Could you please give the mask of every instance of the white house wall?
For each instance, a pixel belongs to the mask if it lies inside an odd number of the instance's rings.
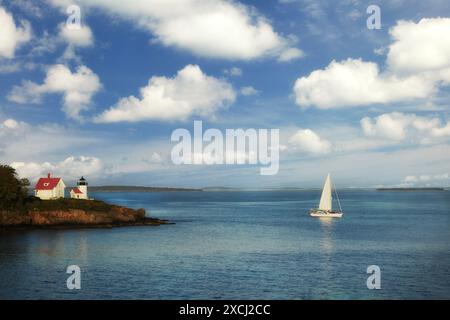
[[[43,200],[48,200],[53,198],[53,190],[38,190],[36,193],[36,197],[38,197]]]
[[[55,188],[51,190],[37,190],[36,193],[36,197],[38,197],[43,200],[47,200],[63,198],[65,197],[65,186],[64,181],[60,180]]]

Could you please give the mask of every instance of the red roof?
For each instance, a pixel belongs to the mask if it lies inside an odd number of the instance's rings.
[[[75,188],[71,190],[76,194],[82,194],[84,193],[80,191],[79,188]]]
[[[36,190],[51,190],[55,188],[58,184],[60,182],[61,178],[52,178],[49,173],[47,178],[40,178],[37,183],[35,187]]]

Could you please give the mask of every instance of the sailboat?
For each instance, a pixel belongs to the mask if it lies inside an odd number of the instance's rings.
[[[331,178],[330,174],[328,174],[324,184],[319,205],[319,208],[311,209],[310,212],[310,216],[315,217],[321,217],[338,218],[342,217],[343,214],[340,203],[339,198],[337,195],[336,188],[335,191],[336,197],[338,201],[339,207],[339,211],[332,211],[332,185]]]

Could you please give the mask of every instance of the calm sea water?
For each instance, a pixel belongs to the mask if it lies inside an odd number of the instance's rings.
[[[145,207],[150,215],[171,220],[177,224],[157,227],[129,227],[112,229],[62,230],[0,232],[0,298],[56,299],[363,299],[450,298],[450,192],[379,192],[373,191],[342,191],[340,195],[345,213],[343,219],[323,220],[308,217],[308,210],[316,205],[320,191],[123,193],[99,193],[92,195],[98,199],[135,208]],[[82,290],[71,291],[66,288],[66,266],[75,264],[80,266],[82,273]],[[368,290],[366,284],[368,265],[378,265],[381,269],[381,290]]]

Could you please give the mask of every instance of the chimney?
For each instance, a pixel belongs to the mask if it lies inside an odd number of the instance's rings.
[[[51,173],[48,173],[48,178],[51,178]]]

